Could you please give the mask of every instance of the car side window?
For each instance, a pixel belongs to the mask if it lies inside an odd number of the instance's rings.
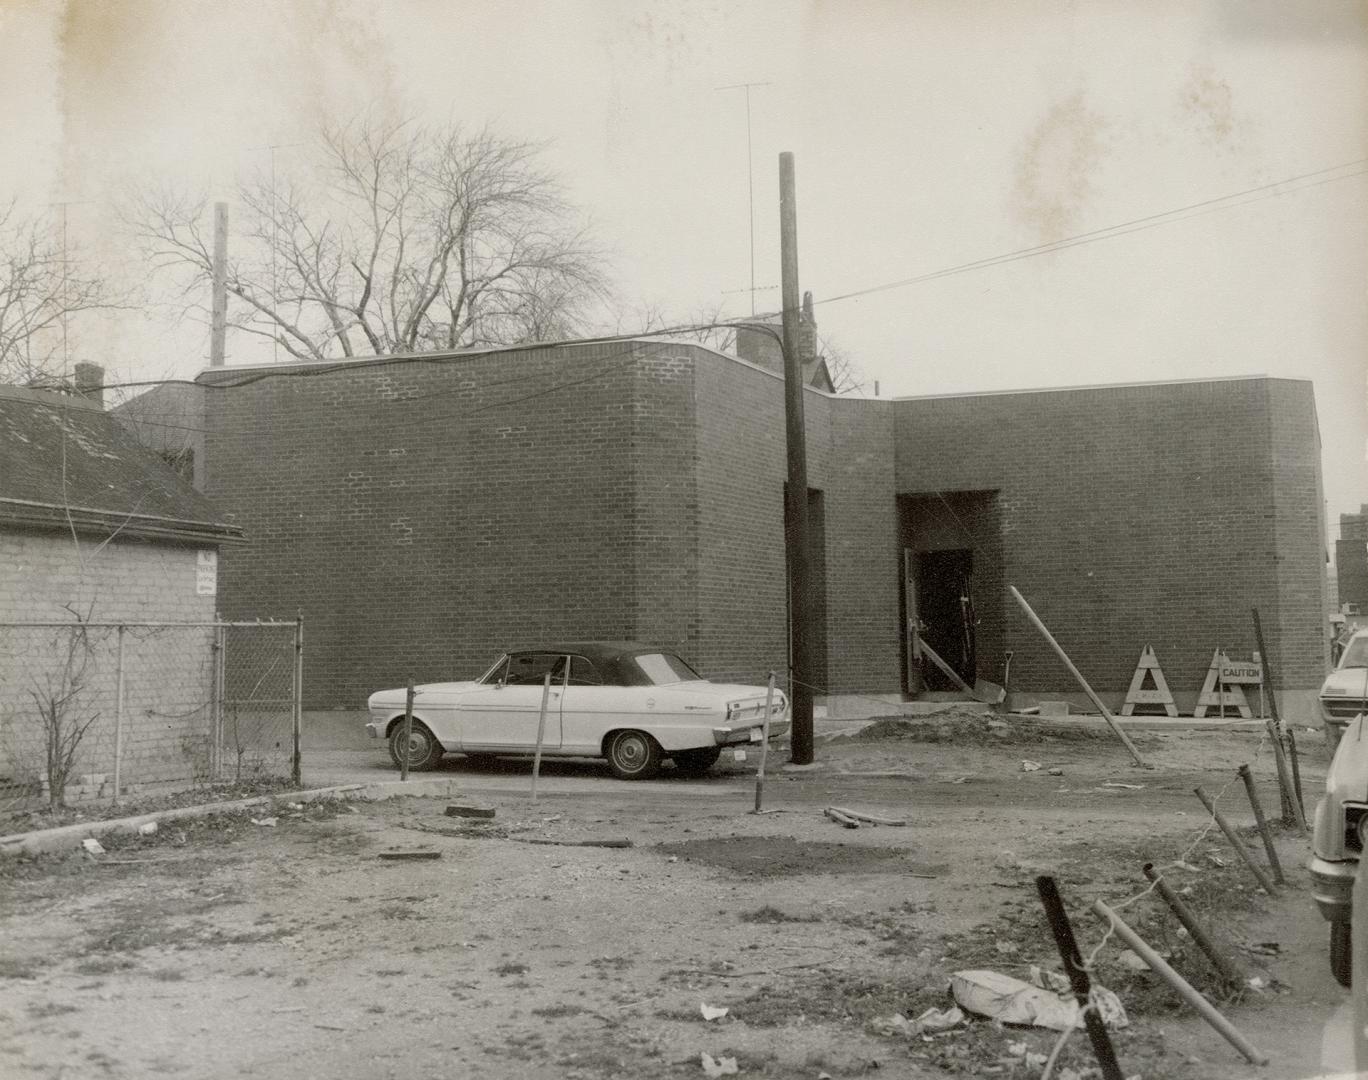
[[[589,661],[583,657],[573,654],[570,658],[571,663],[569,685],[576,686],[598,686],[604,684],[604,680],[596,667]]]
[[[563,670],[564,655],[552,653],[524,653],[512,655],[509,659],[506,683],[512,685],[542,684],[548,671],[553,675],[553,682],[560,680]]]
[[[509,662],[506,656],[496,666],[491,669],[481,681],[486,685],[501,685],[507,681],[507,677]]]

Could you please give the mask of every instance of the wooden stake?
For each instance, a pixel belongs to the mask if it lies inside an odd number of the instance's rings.
[[[1269,1059],[1246,1040],[1236,1028],[1161,957],[1130,927],[1103,902],[1097,899],[1090,908],[1109,924],[1113,932],[1123,939],[1128,945],[1220,1034],[1250,1062],[1259,1065],[1267,1064]]]
[[[1276,895],[1277,888],[1255,861],[1250,853],[1208,794],[1200,786],[1194,789],[1196,794],[1258,882],[1270,897]]]
[[[1300,806],[1295,799],[1294,787],[1279,730],[1275,725],[1274,721],[1270,720],[1266,727],[1269,737],[1272,741],[1283,809],[1283,823],[1288,826],[1298,825],[1306,838],[1310,839],[1310,831]]]
[[[832,807],[828,807],[824,809],[824,815],[848,829],[855,829],[859,828],[859,822]]]
[[[1242,764],[1237,771],[1244,783],[1247,793],[1275,880],[1280,885],[1285,885],[1286,881],[1267,825],[1248,764]]]
[[[1039,630],[1074,677],[1112,730],[1124,744],[1137,766],[1144,768],[1152,767],[1142,756],[1094,691],[1024,598],[1015,587],[1009,586],[1010,591],[1035,627]]]
[[[754,806],[754,814],[762,814],[763,790],[770,729],[770,717],[776,681],[776,675],[774,671],[770,671],[768,677],[766,701],[762,729],[762,738],[756,784]]]
[[[1248,978],[1227,957],[1216,948],[1212,940],[1184,902],[1172,889],[1151,863],[1146,863],[1142,868],[1145,875],[1154,885],[1155,891],[1168,906],[1195,942],[1229,984],[1236,986],[1244,986]]]
[[[1123,1080],[1123,1075],[1104,1023],[1091,1004],[1091,983],[1053,877],[1041,875],[1036,878],[1037,890],[1049,921],[1063,965],[1082,1015],[1103,1080]]]
[[[842,807],[831,807],[837,812],[855,820],[885,826],[905,826],[909,823],[904,819],[891,819],[863,813]]]
[[[409,760],[411,752],[412,715],[415,692],[412,679],[410,679],[407,688],[405,713],[402,730],[402,748],[400,768],[401,774],[401,781],[407,781],[409,772]]]
[[[543,690],[540,707],[531,783],[531,800],[535,802],[536,798],[536,790],[545,731],[546,716],[550,692],[551,672],[549,668],[544,677]],[[567,657],[567,678],[569,660]]]

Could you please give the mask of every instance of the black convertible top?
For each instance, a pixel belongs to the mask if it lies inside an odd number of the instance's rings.
[[[555,641],[522,646],[506,650],[509,655],[528,652],[573,654],[581,656],[590,661],[597,668],[607,684],[629,686],[650,684],[636,664],[627,663],[633,656],[651,653],[664,653],[677,656],[672,650],[648,643],[629,641]]]

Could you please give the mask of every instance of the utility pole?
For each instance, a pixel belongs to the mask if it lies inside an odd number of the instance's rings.
[[[813,609],[810,576],[810,550],[802,365],[800,346],[800,301],[797,249],[796,192],[793,153],[784,151],[779,158],[781,246],[782,330],[785,365],[785,404],[788,471],[786,539],[789,569],[791,660],[790,694],[792,707],[791,762],[803,766],[813,761],[812,617]]]
[[[226,202],[215,202],[214,241],[212,272],[212,294],[210,366],[223,366],[225,362],[226,313],[227,302],[226,271],[228,220],[228,207]]]

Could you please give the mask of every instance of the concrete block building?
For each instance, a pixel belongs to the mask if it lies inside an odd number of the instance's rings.
[[[203,489],[250,541],[223,554],[220,602],[226,616],[303,613],[308,629],[306,708],[359,710],[370,691],[406,681],[473,676],[506,644],[546,638],[644,639],[673,647],[707,675],[758,679],[787,667],[783,385],[778,373],[698,344],[642,339],[330,363],[211,369],[203,373]],[[1108,702],[1119,706],[1145,645],[1154,647],[1180,708],[1190,712],[1216,647],[1247,658],[1255,649],[1250,609],[1259,608],[1285,716],[1307,717],[1326,662],[1324,533],[1315,406],[1308,381],[1251,378],[893,400],[843,398],[810,386],[805,392],[812,538],[818,563],[817,697],[837,713],[878,713],[937,688],[937,676],[909,658],[909,620],[965,678],[1009,679],[1013,703],[1084,698],[1006,590],[1020,589]]]

